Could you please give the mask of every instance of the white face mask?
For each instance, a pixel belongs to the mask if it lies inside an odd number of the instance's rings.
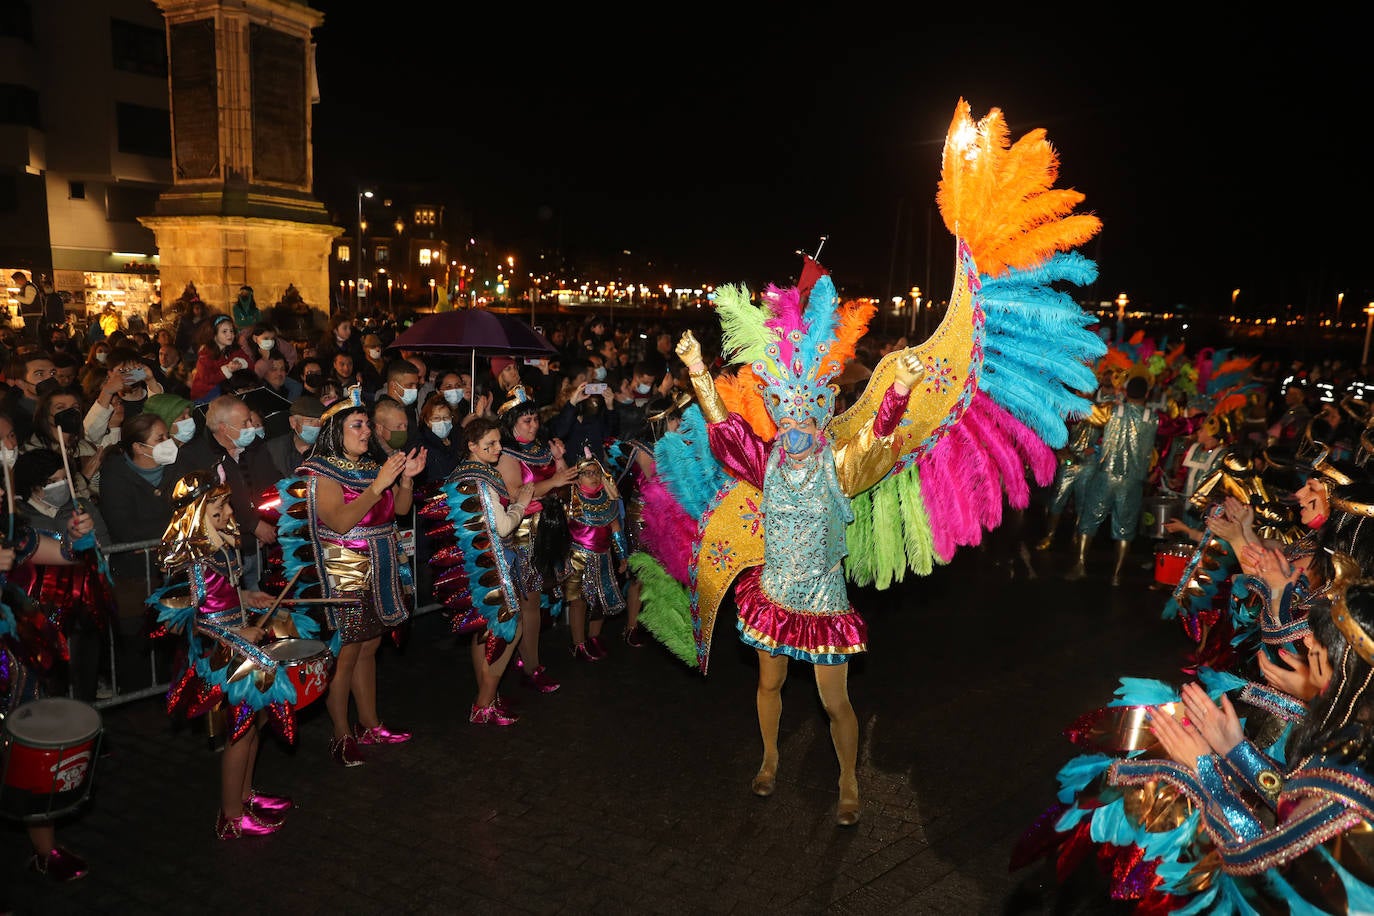
[[[441,439],[447,438],[452,429],[453,423],[448,420],[431,422],[430,426],[431,430],[435,436]]]
[[[646,383],[642,383],[637,385],[635,389],[637,394],[644,395],[649,393],[651,389],[650,385]]]
[[[189,417],[175,422],[173,426],[172,436],[177,441],[183,443],[190,441],[194,434],[195,430],[195,421]]]
[[[161,466],[166,466],[174,463],[178,455],[178,449],[175,439],[166,439],[151,447],[151,456],[156,463]]]
[[[270,351],[274,348],[276,339],[268,338],[258,340],[258,345],[261,349]]]
[[[96,353],[96,357],[97,361],[101,364],[106,364],[108,357],[108,352],[101,351]]]
[[[53,507],[60,507],[65,505],[70,501],[71,493],[67,482],[63,480],[50,483],[44,486],[42,493],[42,498],[44,502]]]
[[[462,389],[458,388],[447,389],[442,392],[444,398],[447,404],[452,407],[458,405],[463,399],[464,395]]]
[[[0,448],[0,463],[7,467],[13,467],[18,457],[18,448]]]
[[[368,354],[369,358],[376,360],[380,360],[382,353],[381,349],[374,348],[368,350]]]
[[[404,388],[401,393],[401,401],[403,405],[409,406],[416,402],[418,395],[418,388]]]

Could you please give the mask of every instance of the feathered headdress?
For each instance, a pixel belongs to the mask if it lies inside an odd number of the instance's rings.
[[[828,273],[813,257],[804,256],[802,275],[797,287],[781,288],[770,284],[763,293],[761,307],[753,305],[748,287],[726,285],[717,290],[715,305],[722,329],[722,350],[727,361],[748,363],[735,378],[738,389],[754,388],[774,426],[784,417],[813,420],[823,429],[833,417],[836,391],[829,383],[842,372],[853,353],[853,344],[864,331],[872,309],[856,328],[854,319],[862,308],[853,302],[842,307]],[[722,393],[728,405],[734,399]]]

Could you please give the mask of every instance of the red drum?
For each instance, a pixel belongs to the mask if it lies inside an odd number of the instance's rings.
[[[323,641],[311,639],[292,638],[279,640],[262,646],[264,653],[282,664],[278,674],[285,673],[296,688],[297,698],[294,709],[302,709],[321,697],[327,689],[331,677],[334,658]]]
[[[48,821],[75,808],[89,796],[103,728],[100,713],[89,704],[71,698],[53,697],[35,700],[21,705],[5,718],[0,740],[0,814],[27,821]]]
[[[1197,548],[1192,543],[1173,543],[1159,546],[1155,552],[1154,577],[1157,583],[1168,585],[1177,585]]]

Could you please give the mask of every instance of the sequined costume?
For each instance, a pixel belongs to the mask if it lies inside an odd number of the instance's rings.
[[[9,573],[0,575],[0,718],[20,705],[45,695],[44,682],[54,667],[66,659],[67,649],[63,634],[41,607],[34,604],[25,591],[11,584],[10,579],[23,573],[38,549],[40,536],[30,525],[17,521],[7,545],[15,551],[14,563]]]
[[[549,479],[558,472],[557,462],[548,444],[535,439],[531,442],[503,441],[503,454],[515,458],[519,464],[522,484],[539,483]],[[514,536],[515,547],[521,556],[520,572],[525,577],[521,587],[526,593],[543,592],[545,585],[540,574],[531,560],[534,538],[543,504],[537,498],[526,507],[525,516]],[[557,498],[549,493],[544,499]]]
[[[1079,518],[1078,534],[1091,537],[1109,516],[1111,536],[1115,541],[1130,541],[1136,536],[1143,497],[1143,483],[1151,465],[1157,419],[1152,411],[1138,404],[1128,402],[1117,406],[1102,430],[1098,472],[1086,489],[1084,506]]]
[[[468,459],[458,464],[436,494],[419,509],[419,516],[434,549],[428,561],[435,571],[434,594],[452,620],[452,628],[456,633],[487,629],[489,646],[513,640],[519,620],[519,600],[525,595],[526,559],[515,547],[515,524],[509,523],[506,510],[512,502],[503,480],[493,464]]]
[[[575,488],[567,515],[571,546],[569,553],[567,574],[563,583],[564,602],[584,601],[592,619],[618,614],[625,609],[625,602],[614,568],[616,562],[625,560],[628,555],[625,538],[616,536],[620,517],[620,501],[604,488],[594,495],[586,494]]]
[[[1072,424],[1067,445],[1058,451],[1055,478],[1048,492],[1047,512],[1056,517],[1063,513],[1070,503],[1081,512],[1085,502],[1085,494],[1097,470],[1097,453],[1104,425],[1110,410],[1095,404],[1092,413]]]
[[[345,506],[357,499],[376,478],[380,465],[366,458],[356,461],[332,457],[311,457],[296,471],[305,477],[309,534],[315,567],[324,597],[343,599],[337,604],[327,606],[325,624],[337,633],[341,644],[361,643],[401,626],[409,617],[410,568],[399,555],[393,493],[389,487],[349,532],[333,532],[319,517],[315,504],[317,484],[322,477],[340,485]],[[291,479],[278,484],[279,491],[289,492]]]

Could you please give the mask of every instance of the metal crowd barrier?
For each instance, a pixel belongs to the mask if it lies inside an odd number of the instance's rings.
[[[110,696],[96,699],[93,704],[98,710],[146,698],[165,695],[170,686],[170,681],[159,681],[157,646],[150,645],[147,652],[151,686],[121,692],[119,685],[119,666],[118,631],[122,618],[111,620],[108,628],[109,682]],[[164,544],[159,540],[120,543],[100,547],[107,557],[117,554],[143,553],[144,558],[144,597],[151,595],[161,581],[155,569],[155,550]],[[412,580],[418,584],[412,595],[411,618],[440,610],[442,605],[435,603],[417,604],[420,597],[418,585],[419,564],[417,555],[410,554]],[[419,521],[413,508],[410,519],[412,527]],[[261,550],[258,557],[261,570]]]

